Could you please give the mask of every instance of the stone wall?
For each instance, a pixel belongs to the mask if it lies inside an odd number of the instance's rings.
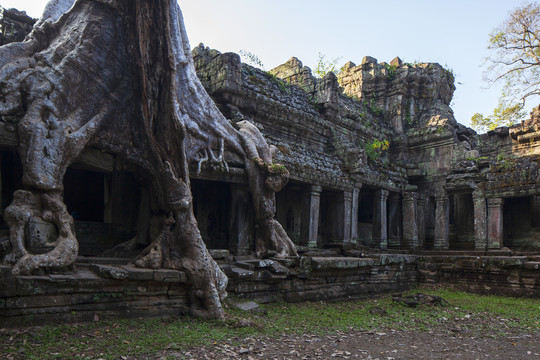
[[[415,286],[417,279],[415,257],[400,255],[386,255],[360,258],[342,256],[324,257],[302,257],[295,259],[272,259],[235,262],[230,268],[225,268],[230,280],[229,291],[239,296],[254,299],[261,302],[272,302],[277,301],[294,302],[353,298],[371,296],[391,292],[403,291]]]
[[[0,6],[0,46],[13,42],[18,42],[23,41],[26,36],[32,29],[33,25],[37,20],[26,15],[25,11],[19,11],[15,9],[7,9]]]
[[[297,258],[275,259],[231,258],[226,251],[214,251],[213,255],[229,277],[228,292],[240,297],[253,299],[263,303],[278,301],[290,302],[345,299],[382,295],[400,292],[422,285],[438,285],[449,284],[468,291],[490,294],[499,294],[540,298],[540,256],[512,256],[501,252],[496,256],[486,256],[480,253],[473,255],[416,255],[372,253],[364,256],[357,250],[333,250],[303,255]],[[187,279],[183,272],[162,269],[158,270],[140,269],[125,265],[127,259],[112,259],[80,258],[77,266],[68,273],[12,277],[9,267],[0,267],[0,321],[3,326],[37,325],[42,323],[61,322],[92,321],[96,315],[102,319],[124,317],[154,317],[175,316],[188,312],[186,293]]]
[[[539,298],[540,294],[540,257],[514,256],[493,256],[489,257],[483,256],[457,255],[448,256],[427,256],[418,258],[418,283],[435,284],[450,284],[465,290],[485,294],[494,294],[514,296],[518,297],[525,296]]]
[[[0,279],[2,283],[0,290],[0,323],[4,326],[26,326],[57,322],[93,321],[96,315],[101,318],[114,317],[156,317],[175,316],[189,313],[189,308],[185,284],[187,280],[183,272],[172,270],[150,270],[121,265],[122,260],[116,260],[117,265],[99,265],[99,259],[92,259],[93,264],[84,263],[85,259],[80,259],[76,269],[60,274],[55,274],[28,276],[12,276],[10,267],[0,266]]]

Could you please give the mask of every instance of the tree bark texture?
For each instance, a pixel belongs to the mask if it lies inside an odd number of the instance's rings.
[[[175,0],[54,0],[47,5],[44,15],[24,42],[0,46],[0,121],[7,116],[17,118],[18,150],[22,162],[24,190],[15,191],[13,203],[5,210],[5,219],[9,226],[12,251],[4,261],[13,264],[13,274],[27,274],[37,269],[67,267],[75,261],[78,249],[72,218],[67,211],[63,199],[63,178],[66,170],[86,148],[96,148],[115,155],[138,166],[150,182],[152,217],[162,218],[161,231],[133,263],[141,267],[182,269],[187,273],[191,289],[191,306],[194,313],[206,316],[223,317],[220,301],[226,294],[227,279],[211,257],[201,237],[193,211],[189,174],[189,163],[227,170],[231,152],[244,159],[255,206],[258,229],[257,253],[262,254],[275,253],[280,256],[296,255],[295,247],[275,218],[275,193],[287,183],[288,173],[272,164],[272,151],[256,127],[247,121],[239,123],[237,130],[221,114],[202,86],[196,75],[180,9]],[[23,228],[32,215],[53,223],[59,228],[59,236],[52,251],[45,254],[31,254],[24,247]]]

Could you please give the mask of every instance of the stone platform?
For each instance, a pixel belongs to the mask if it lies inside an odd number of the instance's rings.
[[[257,260],[246,257],[236,259],[221,252],[216,252],[221,267],[229,278],[229,293],[239,297],[252,299],[263,303],[277,301],[293,302],[358,298],[399,292],[425,284],[450,284],[469,291],[517,296],[540,297],[540,256],[532,254],[525,256],[505,256],[498,253],[474,256],[451,253],[447,255],[441,253],[412,255],[378,253],[365,256],[344,256],[345,250],[340,256],[302,256],[294,258]],[[187,314],[189,307],[186,292],[187,285],[185,272],[165,269],[153,270],[135,268],[127,265],[127,259],[90,258],[81,257],[73,269],[66,273],[28,276],[12,276],[9,267],[0,267],[0,323],[2,327],[38,325],[42,323],[92,321],[96,314],[100,319],[139,317],[166,317]]]

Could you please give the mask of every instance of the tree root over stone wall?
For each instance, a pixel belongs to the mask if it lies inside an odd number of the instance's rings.
[[[228,280],[209,254],[201,237],[194,214],[189,179],[189,163],[196,163],[199,169],[207,163],[228,170],[227,155],[233,153],[244,158],[255,205],[258,230],[257,253],[274,252],[281,256],[296,255],[294,245],[273,217],[275,212],[275,192],[287,184],[288,172],[271,173],[272,153],[261,134],[254,126],[246,122],[237,130],[224,118],[201,85],[196,75],[180,9],[175,0],[55,0],[47,5],[44,16],[24,42],[0,46],[0,117],[18,118],[17,132],[20,140],[18,150],[23,166],[23,183],[27,190],[16,192],[5,216],[10,228],[11,252],[4,261],[13,264],[13,274],[30,273],[36,269],[63,268],[76,261],[78,246],[73,229],[73,221],[63,201],[63,177],[67,169],[87,147],[100,149],[137,166],[150,182],[151,201],[148,218],[163,218],[160,232],[134,262],[139,267],[182,269],[189,278],[191,310],[197,315],[223,317],[222,300]],[[24,248],[23,228],[32,215],[57,225],[60,234],[51,252],[33,256]],[[265,168],[253,163],[255,158],[264,160]],[[139,234],[144,239],[150,234]]]

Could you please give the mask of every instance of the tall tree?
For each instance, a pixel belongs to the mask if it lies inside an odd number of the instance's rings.
[[[17,190],[9,207],[5,209],[4,217],[10,228],[11,251],[3,261],[12,265],[14,274],[28,274],[38,269],[65,268],[77,259],[78,244],[73,228],[73,219],[67,211],[62,192],[64,175],[67,169],[86,148],[96,148],[114,155],[137,166],[150,182],[151,202],[147,210],[153,218],[161,219],[161,228],[149,245],[133,263],[139,267],[180,269],[186,272],[190,284],[189,295],[192,312],[200,315],[224,317],[220,301],[226,293],[227,279],[207,251],[194,216],[188,165],[210,163],[228,169],[227,160],[232,152],[244,160],[252,191],[259,231],[257,250],[260,254],[276,252],[278,256],[297,255],[294,245],[274,218],[276,192],[288,181],[288,171],[273,172],[272,151],[256,127],[247,122],[239,123],[237,129],[220,113],[197,78],[181,13],[175,0],[55,0],[49,2],[43,17],[25,41],[0,47],[0,119],[8,116],[17,122],[18,150],[23,167],[24,190]],[[59,234],[53,250],[44,254],[31,254],[24,245],[24,228],[30,217],[38,217],[57,226]],[[137,234],[147,239],[150,234]]]
[[[527,99],[536,95],[540,95],[540,4],[532,2],[515,9],[509,15],[507,19],[490,34],[488,49],[492,53],[486,60],[488,65],[484,74],[485,79],[490,83],[503,83],[503,90],[497,107],[492,115],[485,117],[481,114],[475,114],[472,119],[472,126],[480,130],[487,130],[504,125],[510,125],[523,118],[525,114],[523,110]]]

